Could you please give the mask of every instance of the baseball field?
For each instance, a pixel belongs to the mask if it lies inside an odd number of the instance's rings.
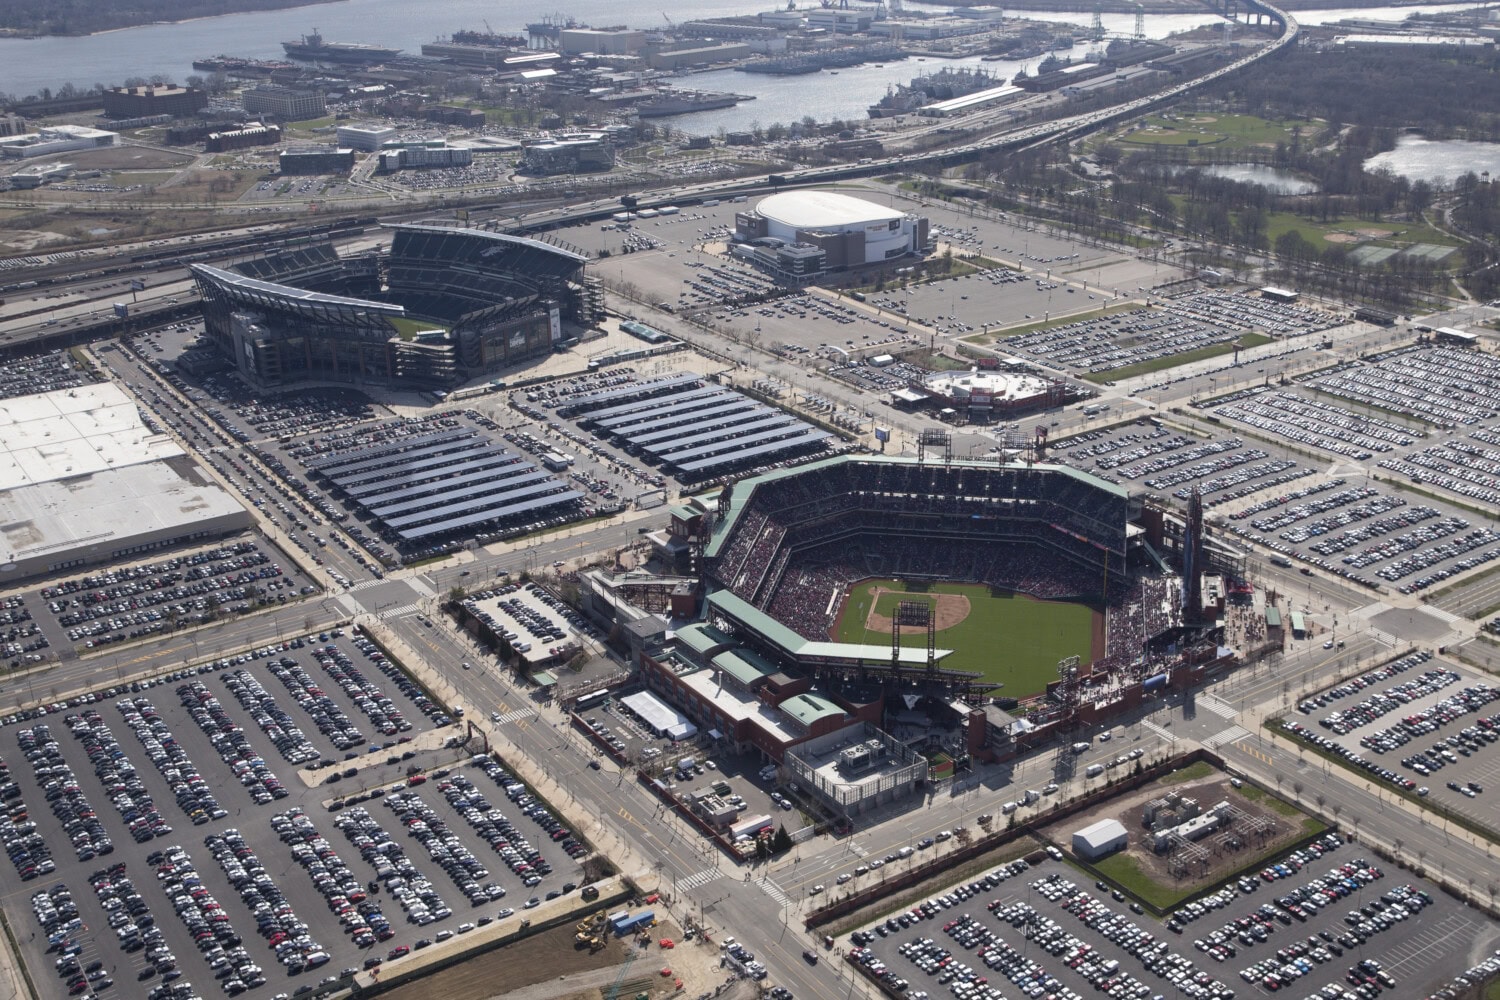
[[[871,579],[852,585],[834,629],[836,641],[889,646],[892,618],[901,600],[922,601],[933,609],[937,648],[955,651],[940,663],[947,668],[979,672],[984,678],[1005,685],[998,693],[1006,697],[1023,698],[1044,692],[1046,683],[1057,678],[1057,662],[1076,654],[1084,664],[1103,654],[1104,614],[1082,603],[1041,601],[1022,594],[992,589],[984,584]],[[902,646],[925,646],[925,629],[908,627],[902,630]]]

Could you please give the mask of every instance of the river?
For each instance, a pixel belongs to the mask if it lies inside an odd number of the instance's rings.
[[[614,0],[546,0],[545,6],[520,10],[488,0],[343,0],[333,3],[144,26],[82,37],[0,38],[0,90],[18,97],[64,86],[118,85],[128,78],[162,74],[181,84],[192,72],[191,60],[222,53],[255,58],[285,58],[280,43],[318,28],[327,40],[379,44],[418,54],[422,44],[460,29],[484,29],[487,18],[494,31],[524,33],[524,23],[560,11],[594,26],[628,22],[637,27],[656,27],[664,22],[623,11]],[[906,62],[842,70],[837,81],[826,75],[792,78],[793,83],[734,72],[722,88],[765,97],[731,128],[750,122],[795,121],[810,113],[821,120],[864,116],[864,107],[881,97],[888,83],[903,82],[935,63]],[[677,0],[668,11],[675,21],[718,16],[746,15],[782,6],[775,0]],[[1341,9],[1300,13],[1299,20],[1310,25],[1352,16],[1399,19],[1413,12],[1458,9],[1479,5],[1469,3],[1410,7]],[[1156,38],[1216,20],[1207,10],[1203,15],[1146,15],[1146,35]],[[1102,19],[1109,32],[1133,32],[1134,16],[1108,14]],[[1092,13],[1045,14],[1047,20],[1088,26]],[[808,101],[809,87],[817,87],[817,100]],[[713,131],[722,120],[695,131]],[[940,11],[944,8],[923,5],[922,10]],[[992,64],[998,72],[1011,64]]]

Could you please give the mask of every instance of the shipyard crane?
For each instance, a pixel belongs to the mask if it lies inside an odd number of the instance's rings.
[[[662,15],[670,30],[676,31],[676,25],[666,13],[665,11],[661,11]]]

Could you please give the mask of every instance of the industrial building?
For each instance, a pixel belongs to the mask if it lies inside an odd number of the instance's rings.
[[[612,169],[615,164],[615,150],[603,132],[566,135],[526,146],[517,168],[520,173],[538,176],[545,176],[566,173],[599,172]]]
[[[199,88],[168,86],[135,86],[108,89],[104,93],[104,114],[111,118],[131,118],[166,114],[174,116],[191,115],[208,106],[208,94]]]
[[[340,125],[336,131],[336,139],[340,147],[366,152],[378,152],[384,143],[394,141],[396,137],[396,129],[386,126]]]
[[[284,175],[348,174],[354,168],[354,153],[353,149],[322,146],[292,147],[280,152],[278,158],[278,169]]]
[[[7,158],[28,158],[78,150],[113,147],[118,144],[118,133],[75,125],[58,125],[40,128],[37,132],[4,137],[0,137],[0,154]]]
[[[735,214],[736,241],[767,246],[804,244],[820,248],[824,254],[823,269],[831,271],[891,261],[912,254],[924,253],[929,245],[929,224],[926,218],[879,205],[861,198],[829,191],[810,190],[780,193],[763,198],[752,210]]]
[[[135,400],[111,382],[0,400],[0,561],[0,569],[11,582],[194,540],[214,538],[249,527],[249,513],[188,458],[170,437],[146,428]]]
[[[247,112],[283,121],[303,121],[321,117],[326,114],[326,102],[323,93],[315,91],[273,86],[257,86],[246,89],[242,95],[242,105]]]
[[[1072,836],[1072,846],[1074,854],[1085,860],[1092,861],[1124,848],[1128,843],[1127,830],[1118,819],[1104,819],[1074,832]]]
[[[223,152],[263,145],[273,145],[279,142],[282,134],[279,126],[273,125],[248,124],[238,128],[208,133],[204,141],[205,152]]]
[[[393,172],[405,169],[420,169],[470,166],[473,161],[473,149],[466,147],[438,146],[417,146],[385,150],[380,153],[380,172]]]
[[[424,120],[471,128],[478,128],[486,124],[487,119],[484,111],[478,109],[459,106],[434,105],[423,108]]]
[[[646,44],[645,31],[629,29],[566,28],[559,32],[559,49],[566,54],[596,53],[602,55],[629,55],[640,51]]]

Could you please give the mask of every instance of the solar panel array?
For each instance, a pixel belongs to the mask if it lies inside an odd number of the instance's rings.
[[[688,480],[711,478],[823,447],[832,434],[812,426],[792,414],[758,402],[725,387],[704,384],[699,376],[682,375],[652,383],[626,385],[567,401],[573,410],[586,410],[579,422],[627,450]]]
[[[309,464],[309,472],[375,520],[387,537],[406,543],[428,542],[463,533],[502,528],[576,503],[586,496],[475,430],[457,429],[380,443],[320,458]]]

